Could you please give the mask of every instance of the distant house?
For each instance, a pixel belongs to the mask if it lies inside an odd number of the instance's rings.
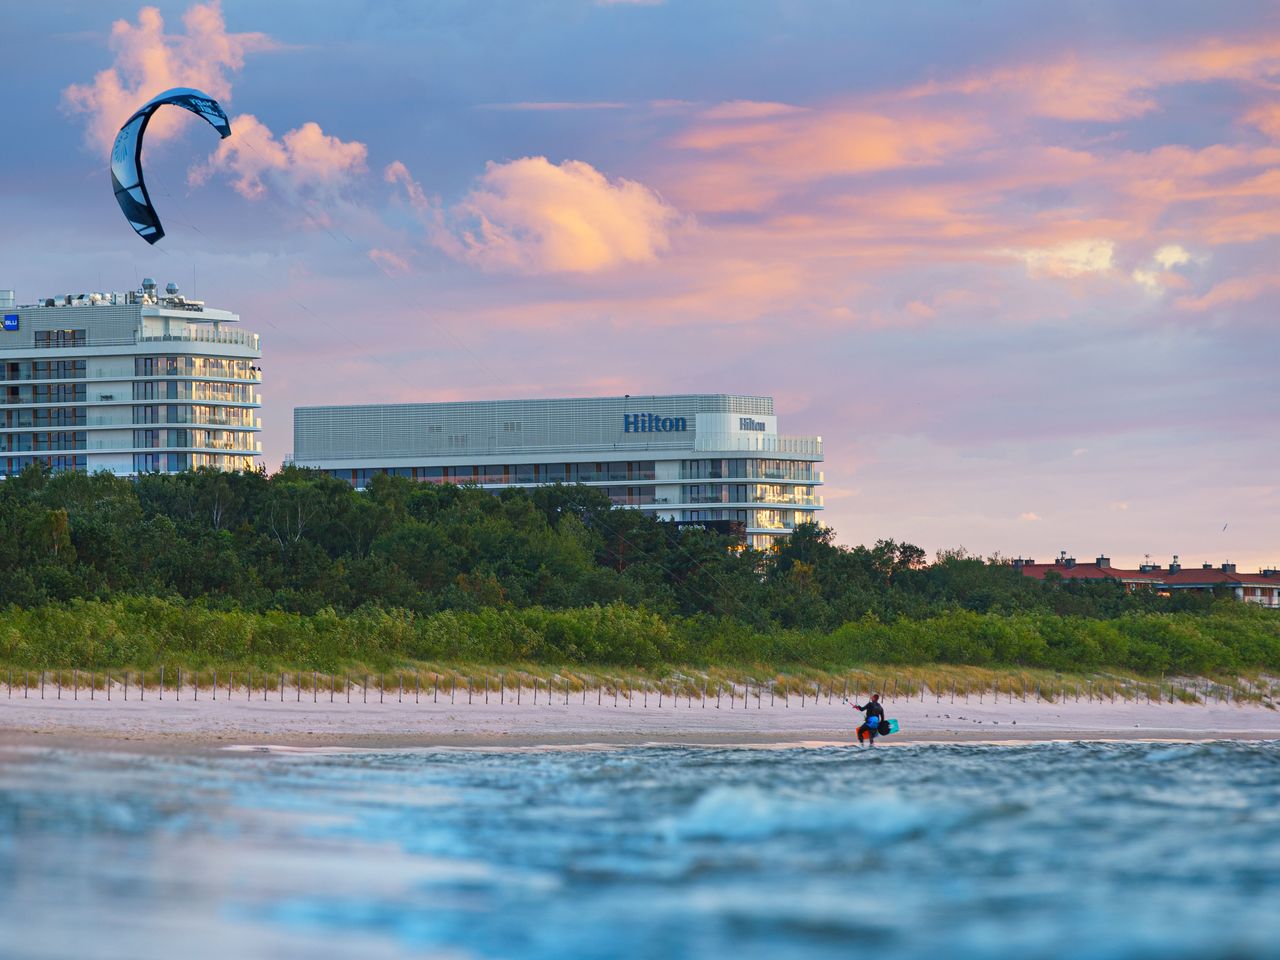
[[[1265,569],[1256,574],[1237,573],[1235,564],[1224,563],[1217,567],[1206,563],[1198,569],[1186,569],[1175,559],[1167,569],[1158,564],[1144,563],[1137,570],[1114,567],[1108,557],[1098,556],[1093,563],[1080,563],[1064,553],[1052,563],[1037,563],[1033,560],[1019,558],[1012,561],[1013,566],[1026,576],[1044,581],[1051,571],[1065,580],[1095,581],[1106,580],[1118,582],[1128,590],[1149,589],[1168,595],[1177,590],[1205,591],[1226,590],[1237,599],[1280,610],[1280,569]]]

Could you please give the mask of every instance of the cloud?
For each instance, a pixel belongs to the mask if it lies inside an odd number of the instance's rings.
[[[993,94],[1021,102],[1025,111],[1031,115],[1070,121],[1118,122],[1143,116],[1158,110],[1157,89],[1175,84],[1221,80],[1251,82],[1280,73],[1280,37],[1264,36],[1242,40],[1213,38],[1199,43],[1152,51],[1139,51],[1124,59],[1113,52],[1105,56],[1081,56],[1073,52],[1037,63],[1003,66],[947,81],[925,83],[903,92],[903,97],[914,98],[953,95]]]
[[[1259,106],[1248,112],[1243,119],[1247,123],[1253,126],[1274,140],[1280,141],[1280,103],[1271,102]]]
[[[1156,251],[1153,258],[1157,264],[1166,270],[1191,262],[1191,254],[1178,244],[1169,244],[1161,247]]]
[[[673,228],[682,221],[680,214],[651,189],[636,181],[620,178],[612,181],[588,163],[571,160],[556,165],[540,155],[502,163],[491,162],[473,189],[446,213],[435,209],[401,162],[387,167],[386,180],[402,185],[410,202],[427,222],[434,243],[448,254],[486,269],[532,274],[549,272],[590,273],[626,264],[652,262],[669,248]]]
[[[1187,279],[1179,273],[1174,272],[1174,268],[1188,264],[1194,259],[1185,248],[1177,244],[1167,244],[1157,249],[1152,257],[1152,266],[1141,266],[1134,269],[1131,274],[1132,279],[1154,297],[1172,289],[1186,289],[1189,285]]]
[[[482,104],[480,109],[493,110],[543,112],[609,110],[624,109],[627,105],[621,102],[611,101],[523,101],[519,102]]]
[[[184,35],[166,35],[164,20],[156,7],[143,7],[139,12],[136,26],[123,19],[113,23],[108,44],[114,55],[113,66],[98,73],[90,84],[72,84],[63,91],[63,104],[70,112],[87,116],[87,138],[93,146],[108,150],[120,126],[138,107],[160,92],[173,87],[188,86],[201,89],[222,102],[231,97],[230,75],[242,68],[246,54],[275,48],[276,44],[263,33],[228,33],[218,1],[194,5],[183,15]],[[161,110],[148,126],[147,135],[151,144],[172,136],[188,117],[180,110]]]
[[[201,184],[217,173],[231,177],[234,189],[247,199],[259,199],[267,192],[264,179],[273,181],[287,191],[338,191],[351,177],[366,170],[367,146],[357,141],[346,142],[326,134],[316,122],[308,122],[277,139],[268,127],[251,114],[242,114],[232,119],[232,136],[222,141],[204,164],[193,167],[188,174],[188,183]]]
[[[785,180],[880,171],[937,164],[956,150],[976,140],[980,132],[971,119],[938,115],[887,114],[855,108],[832,108],[814,112],[785,110],[781,104],[766,104],[762,115],[757,104],[748,108],[741,102],[722,108],[728,112],[716,115],[715,109],[704,115],[700,124],[680,135],[675,144],[688,150],[733,157],[767,175]]]
[[[1236,303],[1251,301],[1266,293],[1280,289],[1280,275],[1267,273],[1247,275],[1226,280],[1216,285],[1205,294],[1197,298],[1187,297],[1180,298],[1176,303],[1177,307],[1184,310],[1198,312]]]
[[[719,104],[704,111],[702,115],[705,120],[727,120],[754,119],[806,112],[806,108],[783,103],[762,101],[736,100]]]
[[[1026,263],[1029,275],[1036,277],[1075,278],[1088,274],[1109,272],[1113,269],[1114,243],[1108,240],[1089,239],[1071,241],[1049,248],[1018,251],[1013,254]]]
[[[376,248],[368,250],[368,257],[374,263],[389,277],[403,276],[412,272],[412,267],[406,258],[392,251]]]
[[[1041,520],[1041,517],[1037,514],[1033,512],[1024,512],[1019,515],[1018,520],[1025,522],[1036,522]]]

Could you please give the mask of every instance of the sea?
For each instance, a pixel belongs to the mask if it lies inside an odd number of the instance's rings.
[[[1280,958],[1280,743],[1209,742],[841,747],[755,749],[664,746],[607,749],[255,751],[176,754],[9,747],[0,750],[0,956],[7,958],[508,958],[992,958]]]

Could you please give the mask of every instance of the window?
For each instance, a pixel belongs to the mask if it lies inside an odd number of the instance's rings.
[[[156,453],[133,454],[133,468],[135,473],[150,473],[159,472],[161,468],[160,463],[161,455]]]
[[[60,348],[78,346],[83,346],[86,342],[86,331],[82,329],[71,329],[69,330],[55,330],[35,331],[34,340],[36,348]]]

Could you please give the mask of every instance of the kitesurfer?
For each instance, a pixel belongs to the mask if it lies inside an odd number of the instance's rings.
[[[851,707],[865,713],[865,720],[857,729],[857,734],[859,741],[874,745],[874,738],[878,731],[879,725],[885,718],[885,712],[878,693],[874,693],[865,705],[850,703]]]

